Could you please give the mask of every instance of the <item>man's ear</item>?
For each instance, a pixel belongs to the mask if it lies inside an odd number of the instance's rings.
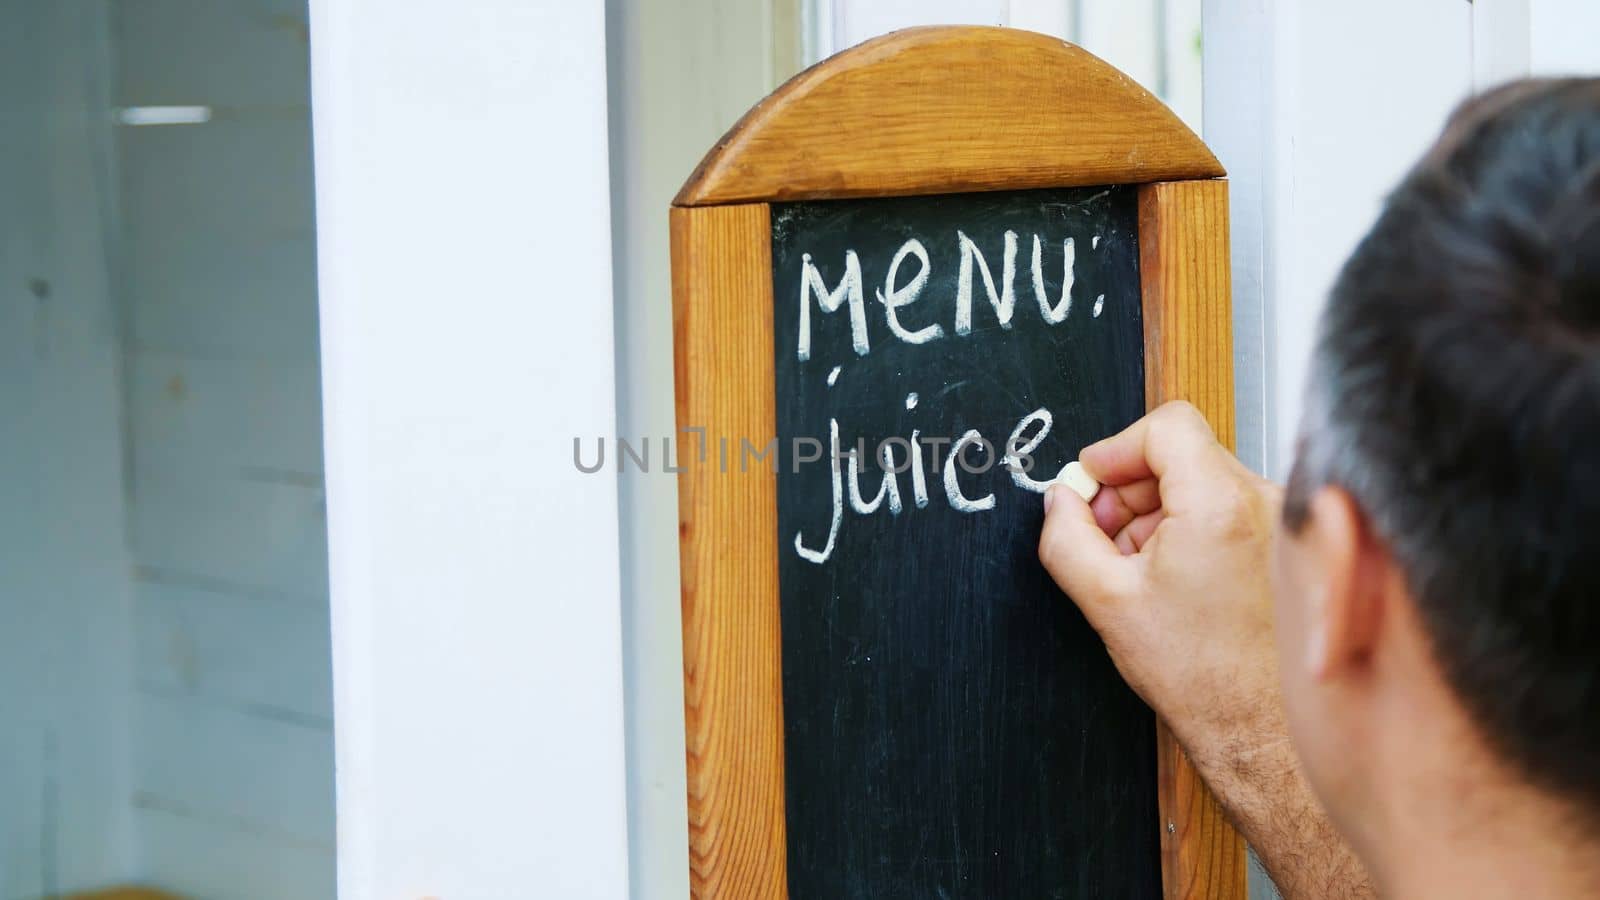
[[[1315,679],[1329,680],[1367,663],[1378,637],[1383,605],[1382,574],[1388,557],[1367,528],[1365,519],[1352,497],[1342,488],[1327,485],[1317,490],[1310,501],[1310,513],[1299,538],[1319,581],[1313,590],[1318,602],[1310,612],[1306,661]]]

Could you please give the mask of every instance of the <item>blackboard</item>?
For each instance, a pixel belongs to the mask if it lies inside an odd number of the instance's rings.
[[[1154,716],[1119,678],[1100,641],[1036,561],[1042,502],[1002,461],[1014,429],[1033,414],[1020,443],[1039,435],[1046,410],[1050,429],[1031,451],[1028,478],[1046,482],[1086,444],[1128,425],[1145,411],[1137,187],[1110,187],[774,204],[770,207],[778,469],[777,481],[784,764],[789,896],[795,900],[858,898],[1157,898],[1161,886]],[[948,443],[971,429],[994,447],[970,446],[955,469],[959,498],[952,503],[944,480]],[[872,508],[884,481],[882,447],[897,468],[909,465],[914,434],[923,450],[923,491],[908,470],[892,476],[894,487]],[[849,462],[831,465],[832,422],[843,453],[859,445],[860,498],[851,496]],[[1014,302],[1003,327],[983,271],[1002,300],[1009,268]],[[961,283],[970,282],[970,316],[959,313]],[[841,512],[832,513],[837,479]]]

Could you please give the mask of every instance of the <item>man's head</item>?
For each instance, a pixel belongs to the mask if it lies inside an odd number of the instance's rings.
[[[1289,484],[1279,568],[1279,620],[1282,673],[1292,729],[1312,780],[1347,834],[1383,773],[1375,771],[1410,733],[1421,742],[1449,733],[1452,714],[1494,768],[1567,804],[1573,813],[1600,824],[1600,79],[1520,82],[1471,101],[1455,114],[1437,144],[1391,195],[1378,221],[1342,270],[1321,323],[1298,457]],[[1442,749],[1424,743],[1407,748],[1421,759]]]

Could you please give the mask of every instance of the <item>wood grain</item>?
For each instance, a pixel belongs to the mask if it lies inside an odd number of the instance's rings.
[[[1080,48],[1052,37],[1014,29],[964,26],[932,26],[895,32],[842,52],[797,75],[747,113],[705,157],[673,202],[682,207],[760,201],[906,195],[1146,182],[1221,176],[1225,171],[1204,144],[1164,104],[1124,74]]]
[[[672,209],[671,228],[677,420],[680,429],[704,427],[707,445],[703,459],[693,453],[695,438],[681,432],[679,490],[691,890],[696,898],[782,898],[787,892],[776,475],[759,464],[742,473],[736,461],[724,472],[719,464],[721,439],[730,440],[730,460],[736,460],[742,437],[760,447],[776,435],[770,218],[767,204]]]
[[[1146,395],[1149,408],[1178,398],[1193,403],[1207,418],[1226,447],[1234,448],[1235,428],[1231,338],[1231,291],[1228,236],[1228,186],[1223,180],[1196,180],[1151,184],[1141,187],[1139,195],[1141,275],[1146,342]],[[1163,874],[1166,900],[1244,900],[1248,888],[1245,846],[1165,725],[1158,729],[1158,793],[1162,818]]]

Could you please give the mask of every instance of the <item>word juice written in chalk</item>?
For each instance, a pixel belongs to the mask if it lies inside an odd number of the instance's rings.
[[[1045,492],[1080,446],[1053,434],[1057,413],[1046,395],[1059,386],[1055,407],[1070,413],[1093,404],[1094,371],[1074,372],[1072,355],[1082,360],[1138,323],[1135,237],[1106,213],[1120,198],[1105,189],[1068,199],[1015,204],[1000,215],[979,208],[963,221],[928,228],[911,215],[868,224],[846,208],[814,203],[775,210],[775,286],[781,406],[797,392],[803,418],[815,428],[809,455],[796,448],[791,468],[826,461],[827,483],[792,536],[793,552],[808,563],[825,564],[832,558],[847,517],[896,517],[937,504],[962,515],[993,511],[999,501],[989,473],[998,471],[1010,488],[1037,495]],[[894,428],[882,429],[886,411],[894,413]]]

